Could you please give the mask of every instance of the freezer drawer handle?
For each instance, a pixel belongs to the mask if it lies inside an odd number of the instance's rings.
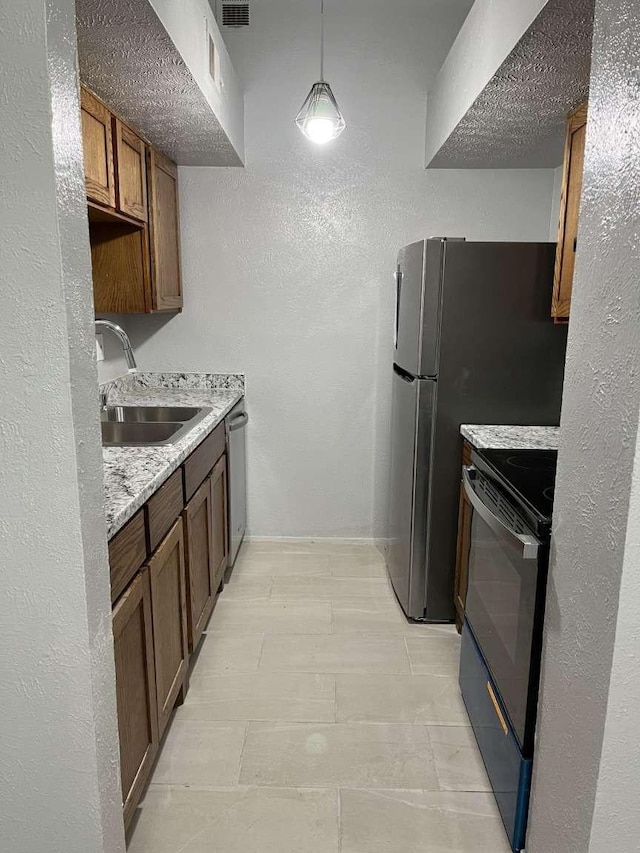
[[[233,418],[229,423],[228,428],[230,432],[241,428],[245,426],[248,422],[249,418],[248,413],[244,412]]]
[[[473,479],[477,470],[472,466],[463,466],[463,484],[465,492],[473,508],[495,534],[511,545],[515,543],[522,547],[522,560],[537,560],[540,544],[534,536],[516,533],[488,508],[477,494],[473,486]]]
[[[505,720],[504,716],[501,710],[493,689],[491,683],[487,681],[487,689],[496,714],[506,737],[508,733],[508,727]]]

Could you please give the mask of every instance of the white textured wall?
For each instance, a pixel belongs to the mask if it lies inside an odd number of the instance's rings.
[[[2,733],[0,740],[0,847],[8,853],[122,853],[124,849],[119,771],[109,579],[102,495],[102,463],[97,414],[88,231],[80,136],[75,47],[75,10],[73,0],[25,0],[3,5],[0,32],[0,206],[0,289],[2,293],[2,321],[0,325],[0,455],[3,476],[0,497],[0,666]]]
[[[640,706],[640,624],[638,617],[640,606],[640,498],[640,431],[636,441],[624,558],[622,570],[613,659],[598,782],[589,848],[589,853],[609,853],[613,850],[630,851],[637,847],[640,834],[640,814],[638,808],[638,800],[640,793],[640,746],[638,742],[638,710]]]
[[[292,122],[318,71],[318,3],[313,0],[267,0],[253,5],[251,30],[224,34],[246,92],[246,169],[180,169],[185,308],[177,318],[120,318],[131,334],[143,368],[244,370],[248,376],[249,438],[249,522],[252,535],[369,537],[385,533],[395,259],[401,245],[431,235],[458,235],[484,240],[548,239],[553,172],[424,172],[424,97],[468,9],[470,2],[354,0],[326,2],[326,74],[346,115],[347,129],[338,141],[322,149],[305,140]]]
[[[549,0],[475,0],[473,5],[445,61],[433,86],[429,86],[425,161],[427,166]]]
[[[597,0],[579,241],[570,322],[555,502],[552,556],[547,603],[539,723],[527,853],[599,853],[637,849],[640,832],[640,749],[637,735],[639,660],[637,615],[640,610],[637,549],[639,519],[637,506],[638,416],[640,401],[640,340],[638,208],[640,180],[640,7],[625,0]]]

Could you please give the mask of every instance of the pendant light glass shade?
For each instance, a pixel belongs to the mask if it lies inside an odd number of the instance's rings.
[[[295,120],[302,133],[309,139],[318,144],[324,144],[337,138],[345,130],[346,124],[330,86],[324,79],[324,0],[321,0],[321,28],[320,51],[320,80],[313,85]]]
[[[346,124],[330,86],[326,81],[322,80],[314,84],[295,120],[302,133],[309,139],[318,144],[323,144],[337,138],[345,130]]]

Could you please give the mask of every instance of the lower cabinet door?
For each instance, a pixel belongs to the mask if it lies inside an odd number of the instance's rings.
[[[151,596],[149,572],[145,567],[133,581],[120,599],[113,611],[113,624],[118,720],[124,817],[125,826],[129,824],[153,765],[159,743],[151,607]]]
[[[227,473],[226,454],[224,454],[216,464],[211,475],[211,502],[213,518],[213,559],[214,587],[216,590],[223,580],[228,560],[228,530]]]
[[[188,671],[187,616],[184,541],[182,519],[179,518],[161,543],[148,564],[151,589],[155,669],[159,735],[163,734],[181,689],[186,691]]]
[[[213,547],[213,523],[211,477],[208,477],[197,490],[183,512],[184,527],[186,542],[188,635],[189,649],[195,649],[211,614],[214,605],[217,588],[214,582]]]

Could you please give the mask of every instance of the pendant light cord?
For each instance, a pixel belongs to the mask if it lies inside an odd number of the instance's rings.
[[[324,82],[324,0],[321,0],[321,46],[320,69],[320,80]]]

